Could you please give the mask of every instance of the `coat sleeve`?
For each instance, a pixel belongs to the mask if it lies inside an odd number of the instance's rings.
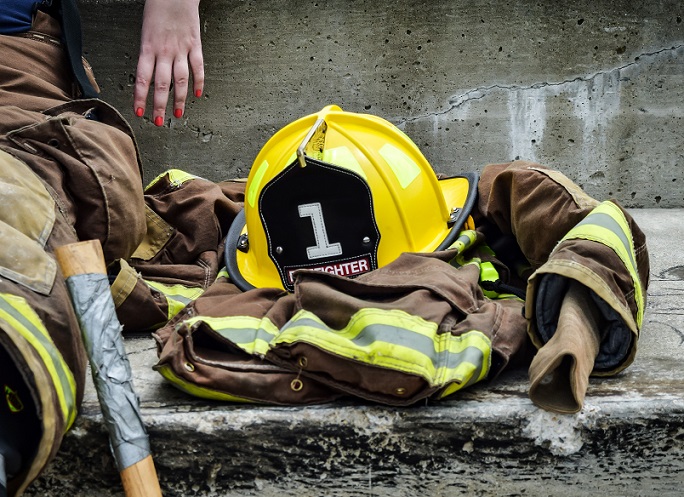
[[[488,166],[484,169],[479,187],[478,217],[484,229],[515,241],[533,271],[528,280],[525,310],[530,337],[538,349],[554,335],[562,300],[571,279],[578,281],[591,290],[592,297],[602,313],[601,343],[593,374],[608,375],[621,371],[633,361],[646,303],[646,293],[649,277],[649,262],[645,236],[628,213],[614,201],[598,202],[561,173],[536,164],[520,161]]]

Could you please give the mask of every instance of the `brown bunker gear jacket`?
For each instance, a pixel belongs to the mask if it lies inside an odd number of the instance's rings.
[[[243,202],[242,182],[214,183],[175,171],[159,176],[146,192],[149,219],[155,226],[144,243],[146,260],[131,258],[113,287],[121,299],[121,318],[134,326],[154,326],[168,318],[169,322],[154,332],[159,348],[158,371],[179,388],[197,396],[223,400],[285,404],[317,403],[348,395],[392,405],[408,405],[425,398],[443,398],[468,385],[495,376],[511,365],[528,364],[535,345],[538,349],[554,335],[562,297],[571,279],[590,289],[592,297],[603,316],[601,342],[593,373],[599,375],[615,374],[633,361],[644,309],[649,270],[645,237],[630,217],[616,202],[598,203],[562,174],[537,164],[518,162],[485,166],[479,181],[475,231],[464,232],[452,249],[429,254],[404,254],[391,264],[353,279],[310,270],[297,271],[294,293],[272,288],[239,291],[220,267],[224,233]],[[169,293],[152,288],[144,281],[176,273],[178,267],[196,270],[194,284],[200,294],[178,313],[169,314]],[[154,322],[141,323],[139,313],[132,314],[133,301],[124,297],[147,294],[147,302],[164,302]],[[185,211],[181,217],[168,216],[173,206],[183,204],[191,197],[197,212]],[[207,243],[188,252],[189,240]],[[149,237],[162,233],[166,243]]]

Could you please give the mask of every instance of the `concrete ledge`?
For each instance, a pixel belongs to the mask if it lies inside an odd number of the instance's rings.
[[[389,408],[375,405],[342,403],[302,408],[269,407],[213,403],[190,397],[169,386],[151,367],[157,360],[151,338],[127,339],[127,346],[164,496],[391,496],[512,495],[595,496],[679,496],[684,482],[684,343],[684,253],[678,245],[684,234],[684,210],[632,210],[648,237],[652,268],[648,307],[636,362],[616,379],[592,379],[584,409],[576,415],[555,415],[536,408],[528,399],[526,371],[510,371],[495,381],[474,386],[449,401],[406,408]],[[36,496],[123,496],[120,480],[110,453],[94,388],[89,387],[80,418],[67,436],[56,461],[25,495]]]

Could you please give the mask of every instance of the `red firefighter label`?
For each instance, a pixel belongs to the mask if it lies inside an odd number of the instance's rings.
[[[328,273],[346,277],[353,277],[368,272],[372,269],[370,256],[362,256],[362,257],[350,260],[336,261],[314,266],[307,266],[292,268],[286,268],[287,280],[291,285],[294,281],[294,272],[302,269],[326,272]]]

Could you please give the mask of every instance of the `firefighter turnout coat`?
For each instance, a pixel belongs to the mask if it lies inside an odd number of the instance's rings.
[[[174,169],[155,179],[145,191],[149,235],[129,261],[121,261],[113,292],[119,303],[120,318],[131,329],[153,328],[160,359],[154,368],[177,387],[193,395],[209,399],[293,405],[324,402],[346,395],[391,405],[408,405],[427,398],[440,399],[478,381],[495,377],[507,367],[529,364],[530,357],[554,335],[563,293],[572,279],[591,289],[591,295],[602,315],[601,343],[593,375],[613,375],[633,362],[644,311],[649,269],[645,237],[628,213],[613,201],[595,201],[561,173],[538,164],[520,161],[485,166],[477,184],[478,199],[473,213],[476,229],[464,230],[449,249],[431,253],[405,253],[390,264],[352,279],[323,271],[297,270],[293,293],[273,287],[239,291],[222,266],[223,240],[227,229],[244,202],[244,183],[235,180],[216,184]],[[148,313],[132,312],[144,302]],[[177,206],[193,206],[179,212]]]

